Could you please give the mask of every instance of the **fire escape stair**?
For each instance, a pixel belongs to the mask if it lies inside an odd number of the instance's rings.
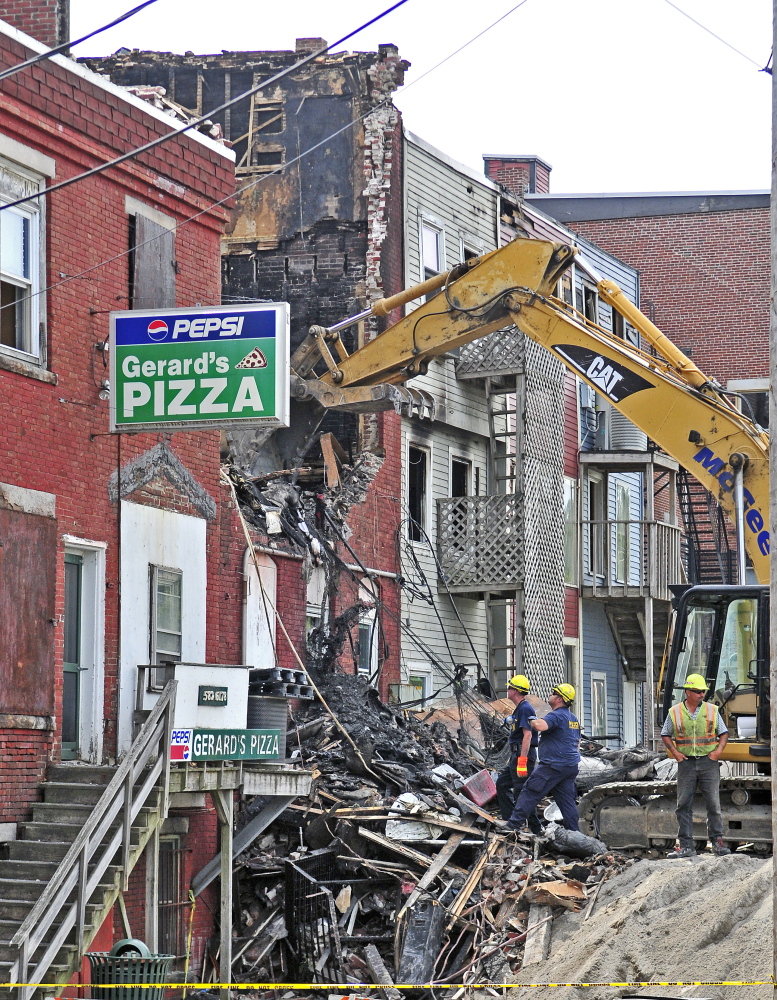
[[[733,583],[736,563],[734,550],[729,537],[729,531],[722,509],[712,494],[694,477],[683,469],[678,474],[678,495],[689,548],[688,557],[688,581],[694,584],[724,584]]]
[[[152,835],[166,817],[169,788],[169,750],[177,684],[174,680],[168,683],[123,761],[116,768],[64,762],[50,766],[40,790],[42,801],[33,804],[31,819],[18,825],[19,839],[0,845],[0,983],[24,984],[0,990],[1,1000],[32,1000],[34,995],[51,994],[80,971],[82,958],[121,893],[126,890],[129,876]]]
[[[646,647],[644,609],[644,600],[619,598],[605,601],[605,610],[618,651],[625,662],[624,668],[629,680],[640,682],[646,680]],[[669,623],[670,603],[666,601],[653,600],[653,661],[655,678],[663,657],[665,642]]]
[[[58,764],[50,767],[41,789],[43,801],[32,806],[32,820],[19,825],[19,839],[4,844],[0,858],[0,981],[7,981],[15,955],[11,942],[83,827],[116,771],[116,767],[99,767],[80,764]],[[120,850],[115,863],[107,868],[96,891],[86,903],[87,916],[82,947],[78,947],[73,930],[49,967],[46,982],[66,983],[80,968],[82,956],[117,900],[123,884],[123,869]],[[131,826],[130,870],[135,865],[149,839],[162,820],[162,788],[155,788]],[[123,820],[120,815],[111,826],[114,832]],[[11,996],[10,991],[0,991],[0,996]],[[38,954],[45,949],[45,942],[38,948]]]

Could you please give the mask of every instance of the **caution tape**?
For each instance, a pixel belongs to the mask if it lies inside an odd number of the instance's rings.
[[[773,977],[766,980],[690,981],[636,981],[602,982],[483,983],[452,984],[448,983],[400,984],[353,983],[345,984],[319,983],[190,983],[120,983],[102,984],[100,988],[121,989],[132,989],[213,990],[293,990],[310,989],[319,991],[340,989],[345,992],[336,996],[331,995],[330,1000],[350,1000],[358,997],[354,990],[403,989],[417,989],[423,987],[438,989],[485,988],[600,988],[604,987],[625,988],[692,986],[734,986],[747,987],[770,986],[777,988]],[[63,984],[31,983],[0,983],[0,990],[31,986],[46,989],[73,989],[93,985],[88,983]],[[62,1000],[56,996],[53,1000]]]

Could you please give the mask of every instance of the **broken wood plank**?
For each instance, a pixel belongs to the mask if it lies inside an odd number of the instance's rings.
[[[502,825],[504,821],[490,813],[462,795],[452,791],[448,793],[467,812],[473,813],[493,824],[498,826]]]
[[[355,810],[337,810],[336,817],[340,819],[361,819],[367,822],[394,820],[402,819],[412,823],[422,823],[431,827],[436,827],[458,833],[465,833],[470,834],[474,832],[469,825],[431,818],[425,818],[426,814],[421,813],[411,814],[404,812],[396,812],[386,813],[385,810],[377,814],[368,814]]]
[[[333,442],[334,435],[331,432],[320,435],[320,444],[325,466],[325,481],[328,488],[336,487],[340,485],[340,472]]]
[[[482,878],[485,867],[491,858],[502,845],[504,841],[500,838],[494,837],[489,843],[486,849],[480,857],[454,902],[449,909],[449,919],[445,930],[449,930],[460,916],[472,894]]]
[[[552,908],[548,906],[531,905],[529,911],[525,948],[522,967],[545,961],[549,954],[552,932]]]
[[[393,981],[378,951],[377,947],[373,944],[368,944],[364,950],[366,960],[374,983],[382,987],[384,995],[391,1000],[402,1000],[402,993],[393,986]]]
[[[445,847],[441,849],[408,898],[405,904],[397,916],[397,921],[412,906],[426,889],[442,871],[465,837],[465,833],[452,833]],[[475,820],[475,816],[465,817],[465,825],[472,826]],[[466,819],[471,821],[466,825]]]
[[[378,844],[389,850],[401,855],[417,864],[427,868],[434,862],[432,858],[414,850],[399,842],[393,841],[359,825],[358,834],[366,839]],[[447,864],[444,869],[455,874],[468,874],[466,870],[453,865]]]

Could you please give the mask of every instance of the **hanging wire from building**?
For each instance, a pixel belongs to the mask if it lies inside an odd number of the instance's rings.
[[[314,60],[322,56],[384,18],[409,0],[397,0],[394,4],[336,41],[313,52],[246,91],[212,109],[205,114],[143,145],[81,173],[49,186],[35,193],[0,205],[0,211],[15,207],[48,194],[58,191],[103,172],[141,154],[149,151],[164,143],[204,124],[220,113],[259,92],[276,84],[290,74],[301,69]]]
[[[5,79],[27,68],[49,59],[56,55],[64,53],[86,41],[122,23],[152,4],[158,0],[145,0],[145,1],[106,24],[75,40],[65,42],[4,70],[0,72],[0,81]]]

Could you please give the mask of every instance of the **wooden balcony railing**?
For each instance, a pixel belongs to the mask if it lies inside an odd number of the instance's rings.
[[[671,599],[670,584],[682,583],[685,579],[680,557],[681,527],[663,522],[640,520],[610,520],[604,521],[586,520],[581,523],[580,551],[581,579],[585,593],[594,597],[650,597],[667,601]]]
[[[441,575],[451,592],[515,589],[522,585],[524,572],[522,511],[518,496],[513,494],[486,496],[471,496],[441,499],[437,501],[437,544]]]

